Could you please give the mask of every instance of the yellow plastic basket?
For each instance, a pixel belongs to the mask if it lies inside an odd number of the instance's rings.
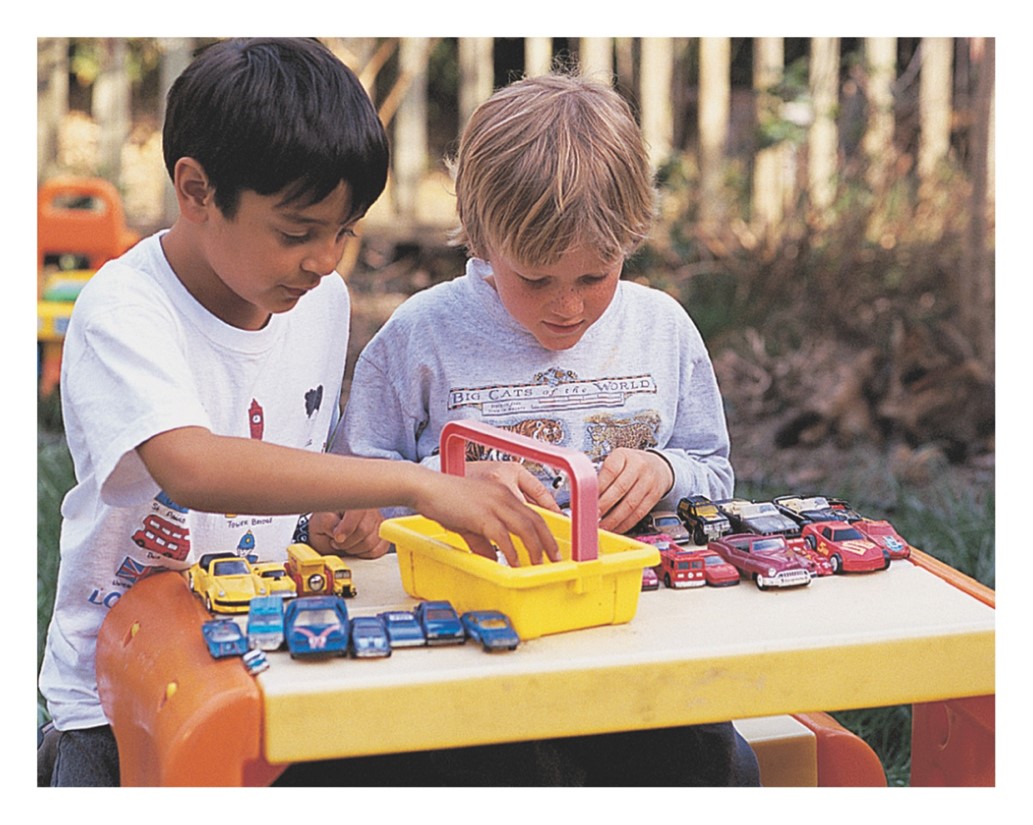
[[[660,563],[656,547],[596,528],[597,486],[594,469],[583,453],[521,437],[478,422],[454,421],[444,426],[441,437],[442,471],[462,475],[466,440],[476,442],[567,470],[573,488],[570,518],[535,507],[545,520],[559,545],[562,561],[530,565],[526,549],[514,535],[513,539],[522,561],[521,567],[509,567],[473,553],[462,538],[433,521],[419,515],[386,520],[381,527],[381,536],[395,545],[403,587],[409,595],[423,600],[448,599],[459,612],[486,609],[500,610],[509,616],[518,634],[525,640],[559,632],[631,621],[637,609],[643,569]]]

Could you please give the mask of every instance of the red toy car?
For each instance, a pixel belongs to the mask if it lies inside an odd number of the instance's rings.
[[[654,568],[650,567],[645,567],[643,571],[641,591],[653,591],[659,589],[659,578]]]
[[[773,587],[779,588],[810,585],[812,577],[808,567],[797,555],[784,536],[778,535],[765,536],[751,533],[738,533],[724,536],[709,543],[708,548],[718,554],[727,562],[735,567],[744,575],[751,577],[759,589],[763,590]]]
[[[827,521],[804,525],[802,529],[802,536],[811,549],[825,557],[830,561],[834,573],[853,572],[865,572],[886,569],[890,563],[890,554],[874,542],[864,537],[854,525],[841,521]]]
[[[820,577],[832,575],[834,571],[830,559],[815,550],[802,538],[794,538],[787,541],[789,545],[796,555],[810,570],[812,577]]]
[[[740,578],[738,569],[724,560],[718,553],[707,550],[701,550],[697,553],[702,559],[704,576],[707,586],[718,587],[730,586],[739,584]]]
[[[897,533],[893,526],[888,521],[863,518],[851,524],[866,538],[878,545],[889,554],[890,560],[907,559],[911,554],[911,547],[907,541]]]

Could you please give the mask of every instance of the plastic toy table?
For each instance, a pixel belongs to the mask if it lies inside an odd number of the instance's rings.
[[[805,588],[762,592],[746,581],[733,588],[642,592],[636,616],[630,623],[556,634],[525,642],[515,651],[487,655],[478,645],[399,649],[389,659],[294,661],[284,652],[269,653],[270,669],[252,678],[238,660],[212,660],[198,627],[209,616],[178,574],[159,574],[137,583],[111,611],[101,631],[98,653],[98,681],[103,704],[120,745],[123,785],[232,785],[269,783],[289,762],[808,712],[915,703],[912,761],[912,784],[994,784],[995,623],[992,592],[919,553],[918,563],[897,562],[886,572],[820,578]],[[353,565],[358,595],[348,602],[352,616],[415,604],[402,589],[395,555]]]

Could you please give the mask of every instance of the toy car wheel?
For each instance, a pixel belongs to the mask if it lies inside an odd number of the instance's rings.
[[[664,577],[664,583],[667,588],[671,588],[672,586],[671,579],[669,574],[665,574]]]
[[[753,576],[753,580],[758,589],[763,591],[768,589],[768,585],[762,583],[760,578],[758,574],[754,572]]]
[[[210,595],[205,594],[204,601],[206,609],[210,612],[213,612],[213,608],[212,601]]]
[[[694,543],[701,546],[707,543],[707,539],[701,526],[697,525],[694,529],[693,536]]]
[[[834,574],[838,574],[843,572],[843,566],[841,556],[837,553],[835,553],[830,556],[830,563]]]
[[[813,535],[808,535],[805,539],[805,541],[812,551],[816,549],[816,540]]]
[[[883,551],[883,555],[885,563],[882,569],[884,570],[890,568],[891,560],[889,554],[885,551]]]

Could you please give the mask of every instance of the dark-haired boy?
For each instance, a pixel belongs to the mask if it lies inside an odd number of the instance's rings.
[[[136,580],[166,570],[185,570],[203,552],[233,548],[269,559],[284,557],[299,513],[408,506],[450,526],[482,550],[493,543],[516,559],[509,532],[555,556],[555,545],[543,522],[501,485],[453,477],[399,462],[350,459],[322,453],[338,413],[350,309],[344,281],[332,274],[352,229],[385,187],[388,157],[387,136],[356,76],[316,39],[223,40],[201,53],[169,90],[163,149],[181,213],[170,230],[155,234],[97,272],[79,296],[68,330],[62,372],[63,415],[78,482],[62,504],[61,566],[40,684],[59,735],[52,781],[56,785],[111,785],[119,782],[117,748],[97,696],[95,660],[97,634],[108,610]],[[354,547],[377,553],[376,519],[356,518]]]

